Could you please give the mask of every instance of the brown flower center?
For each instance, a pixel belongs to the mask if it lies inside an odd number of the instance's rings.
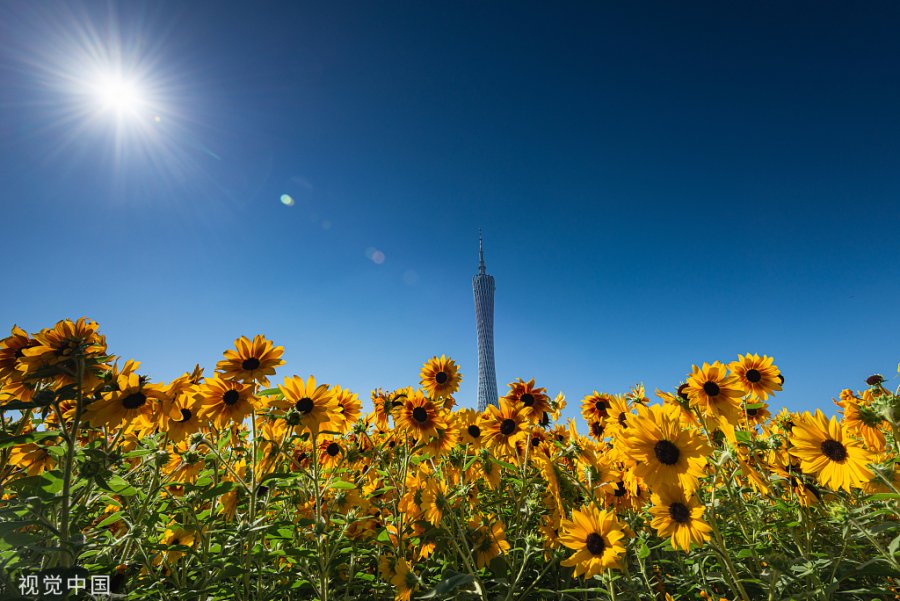
[[[447,374],[444,371],[440,371],[435,374],[435,380],[438,384],[442,385],[447,382],[449,378]]]
[[[761,374],[758,370],[754,369],[750,369],[745,373],[745,377],[749,383],[755,383],[759,382],[762,378]]]
[[[848,455],[846,448],[841,442],[829,439],[822,442],[821,445],[821,450],[825,456],[833,461],[840,462],[846,459]]]
[[[689,400],[689,397],[686,391],[688,387],[688,384],[683,384],[678,387],[677,391],[677,395],[684,400]]]
[[[624,482],[620,481],[616,485],[616,489],[614,492],[614,497],[621,497],[625,495],[627,491],[625,487]]]
[[[758,413],[759,410],[755,408],[750,408],[752,409],[747,409],[747,413],[749,417],[755,417]]]
[[[690,522],[690,511],[688,507],[682,503],[678,502],[670,504],[669,510],[671,518],[676,522],[680,524],[684,524]]]
[[[523,404],[527,407],[534,405],[535,399],[533,395],[529,393],[524,393],[526,394],[521,395],[520,399]]]
[[[516,424],[514,420],[507,418],[502,421],[499,428],[500,431],[503,435],[508,436],[512,435],[516,429]]]
[[[604,540],[602,536],[593,532],[587,536],[586,542],[586,546],[589,552],[595,556],[602,555],[605,548]]]
[[[609,403],[605,400],[601,399],[601,400],[596,401],[594,405],[597,412],[600,417],[606,418],[608,414]]]
[[[593,435],[599,438],[603,436],[604,430],[604,426],[599,422],[593,422],[591,425],[591,431]]]
[[[427,410],[423,407],[415,407],[412,411],[412,416],[415,421],[421,424],[425,424],[428,420],[428,414]]]
[[[295,408],[299,413],[307,414],[312,411],[314,407],[314,403],[312,399],[308,397],[304,397],[295,402]]]
[[[252,357],[247,359],[242,362],[242,369],[246,371],[252,371],[260,367],[260,361],[256,358]]]
[[[129,409],[134,409],[138,408],[142,406],[146,403],[147,398],[143,393],[137,392],[131,394],[123,399],[122,400],[122,404],[124,408]]]
[[[340,451],[340,446],[337,442],[332,442],[326,447],[326,452],[329,456],[333,457],[338,455]]]
[[[180,422],[184,422],[188,421],[192,417],[192,413],[189,409],[183,408],[181,410],[180,408],[181,418]]]
[[[223,401],[226,405],[230,406],[236,403],[240,400],[240,395],[238,391],[233,389],[230,389],[224,393],[223,398],[222,396]]]
[[[476,438],[480,437],[480,430],[479,426],[473,424],[468,426],[467,431],[470,436],[474,438]]]
[[[680,456],[680,451],[677,446],[670,441],[666,440],[661,440],[656,443],[654,447],[654,453],[657,459],[662,463],[666,465],[672,465],[676,464]]]
[[[703,385],[703,389],[706,395],[712,397],[717,396],[720,392],[720,388],[716,382],[708,381]]]

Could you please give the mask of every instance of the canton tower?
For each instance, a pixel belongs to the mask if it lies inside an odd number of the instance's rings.
[[[479,244],[479,271],[473,278],[473,288],[475,304],[476,323],[478,350],[478,412],[483,412],[489,404],[496,404],[498,400],[494,358],[493,329],[494,298],[495,284],[493,276],[486,274],[483,250],[483,237],[480,233]]]

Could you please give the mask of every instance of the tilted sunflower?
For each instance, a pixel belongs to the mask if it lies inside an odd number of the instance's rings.
[[[599,393],[595,390],[592,394],[586,396],[582,399],[581,408],[582,415],[589,424],[598,423],[602,425],[609,416],[609,412],[611,405],[610,395]]]
[[[98,332],[99,324],[83,317],[74,322],[68,319],[60,321],[52,328],[44,330],[34,336],[36,344],[22,349],[17,369],[29,375],[42,368],[62,364],[71,367],[71,362],[76,356],[89,357],[103,356],[106,352],[106,338]]]
[[[653,506],[649,510],[652,517],[651,526],[656,529],[659,537],[669,537],[673,548],[689,552],[692,543],[701,546],[707,541],[712,530],[701,518],[706,509],[693,494],[688,495],[679,485],[667,485],[660,488],[652,497]]]
[[[192,381],[189,374],[185,374],[171,382],[165,389],[165,398],[163,404],[163,409],[160,413],[160,429],[167,432],[170,440],[177,443],[205,427],[204,420],[200,419],[199,412],[202,399],[197,395],[198,387]]]
[[[165,398],[165,386],[144,383],[144,378],[133,372],[120,374],[116,381],[116,389],[103,395],[102,399],[90,403],[85,410],[85,418],[95,427],[104,426],[114,428],[125,422],[126,431],[133,431],[143,435],[154,431],[158,426],[159,411]]]
[[[693,366],[691,374],[688,378],[684,390],[679,392],[687,395],[692,405],[697,408],[703,416],[722,419],[730,425],[735,426],[741,423],[743,416],[741,399],[744,395],[744,391],[737,377],[728,375],[727,367],[716,360],[712,365],[704,362],[702,367]]]
[[[817,410],[815,417],[806,412],[798,422],[794,424],[790,438],[792,446],[789,453],[799,459],[804,473],[815,475],[819,483],[834,490],[843,489],[849,492],[854,487],[861,487],[875,477],[867,465],[875,460],[874,454],[864,448],[860,442],[852,438],[847,430],[833,416],[829,422],[821,410]]]
[[[460,433],[460,443],[469,446],[470,450],[476,450],[480,448],[482,443],[482,434],[479,424],[479,413],[472,409],[464,409],[452,414]]]
[[[24,355],[24,350],[39,345],[38,341],[30,337],[26,331],[13,324],[10,336],[0,341],[0,384],[7,379],[18,379],[22,375],[17,368],[19,360]]]
[[[258,401],[252,394],[252,384],[231,380],[223,380],[218,373],[212,379],[208,378],[199,386],[198,395],[201,401],[198,410],[198,416],[211,422],[220,430],[231,424],[239,424],[257,407]]]
[[[578,510],[573,510],[571,519],[562,520],[559,529],[559,540],[562,545],[576,552],[560,563],[565,567],[575,567],[574,576],[582,576],[586,580],[609,569],[619,569],[626,553],[626,548],[623,542],[625,534],[622,524],[618,520],[615,513],[600,509],[593,503]]]
[[[511,547],[506,538],[503,524],[495,517],[490,515],[483,517],[474,517],[469,521],[469,526],[472,530],[471,535],[471,548],[476,560],[476,567],[480,569],[488,565],[492,559],[510,550]]]
[[[841,400],[834,403],[840,407],[844,425],[849,431],[862,437],[869,449],[878,452],[885,450],[886,441],[884,429],[887,425],[882,415],[872,408],[869,401],[856,397],[848,388],[841,392]]]
[[[528,422],[521,409],[504,398],[500,400],[499,406],[489,405],[481,416],[478,423],[484,445],[499,457],[514,457],[517,453],[517,443],[525,439],[528,434]]]
[[[335,385],[332,389],[336,407],[329,422],[322,425],[322,430],[335,432],[344,433],[354,426],[360,418],[361,414],[361,403],[357,394],[347,389],[343,388],[339,385]]]
[[[455,362],[443,355],[439,358],[435,356],[424,364],[420,374],[420,383],[434,398],[451,396],[458,390],[462,377]]]
[[[729,370],[743,388],[747,395],[765,402],[775,391],[782,391],[782,385],[780,377],[780,371],[773,363],[773,358],[763,355],[749,354],[739,355],[738,361],[734,361],[728,365]]]
[[[263,386],[269,386],[268,376],[275,375],[275,369],[285,363],[281,358],[285,349],[281,346],[274,347],[272,341],[268,340],[262,335],[256,335],[252,341],[243,336],[235,340],[235,350],[229,349],[224,352],[225,359],[218,362],[215,369],[222,373],[223,378],[239,380],[243,382],[256,382]]]
[[[420,441],[436,435],[438,428],[447,429],[447,423],[442,410],[437,404],[423,394],[422,390],[416,390],[411,392],[403,399],[396,415],[397,426],[413,438]]]
[[[298,414],[298,425],[314,434],[319,432],[323,424],[329,423],[337,413],[338,407],[333,392],[327,384],[318,384],[312,374],[305,382],[301,376],[286,377],[283,385],[278,385],[284,399],[271,403],[283,409],[291,409]]]
[[[538,423],[546,421],[546,414],[552,410],[549,397],[546,393],[546,388],[536,387],[534,378],[527,382],[521,378],[508,384],[509,392],[503,399],[518,409],[524,417],[533,423]]]
[[[325,468],[334,468],[338,466],[346,453],[342,438],[330,437],[320,441],[318,446],[319,450],[318,459],[319,465]]]
[[[695,490],[699,478],[704,475],[710,448],[700,435],[693,430],[683,428],[679,420],[659,405],[649,407],[638,405],[638,414],[629,420],[630,427],[620,435],[620,440],[623,444],[621,452],[628,464],[633,468],[635,475],[641,477],[654,490],[661,486],[678,483],[688,492]]]

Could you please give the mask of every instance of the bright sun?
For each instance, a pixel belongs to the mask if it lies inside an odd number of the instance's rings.
[[[119,113],[135,113],[143,103],[140,89],[136,82],[125,79],[119,76],[107,76],[100,79],[94,88],[104,110],[113,110]]]

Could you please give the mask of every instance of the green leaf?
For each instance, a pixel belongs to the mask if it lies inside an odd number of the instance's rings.
[[[651,552],[648,546],[645,541],[641,540],[641,543],[638,549],[637,554],[640,559],[645,559],[649,556]]]
[[[498,459],[492,456],[489,457],[491,462],[508,469],[514,471],[518,471],[518,468],[512,464]]]
[[[124,513],[121,511],[117,511],[106,518],[100,522],[97,526],[99,528],[105,527],[118,522],[124,518]]]
[[[474,576],[470,574],[462,574],[451,572],[451,575],[446,578],[436,585],[434,589],[417,598],[426,599],[442,597],[461,587],[471,584],[474,580]]]
[[[329,489],[348,490],[354,489],[357,487],[352,483],[339,479],[331,482],[327,488]]]
[[[751,443],[751,437],[749,433],[745,431],[739,430],[735,430],[735,437],[738,442],[747,443]]]
[[[36,431],[14,436],[0,436],[0,449],[2,449],[21,444],[25,444],[35,442],[43,439],[60,436],[58,431]]]
[[[9,487],[30,494],[43,498],[51,498],[61,491],[63,487],[62,473],[57,470],[52,470],[38,475],[25,477],[14,481],[9,484]]]
[[[109,479],[104,481],[99,479],[97,481],[98,485],[104,490],[123,496],[132,496],[137,494],[137,490],[132,486],[123,478],[117,475],[113,475]]]

